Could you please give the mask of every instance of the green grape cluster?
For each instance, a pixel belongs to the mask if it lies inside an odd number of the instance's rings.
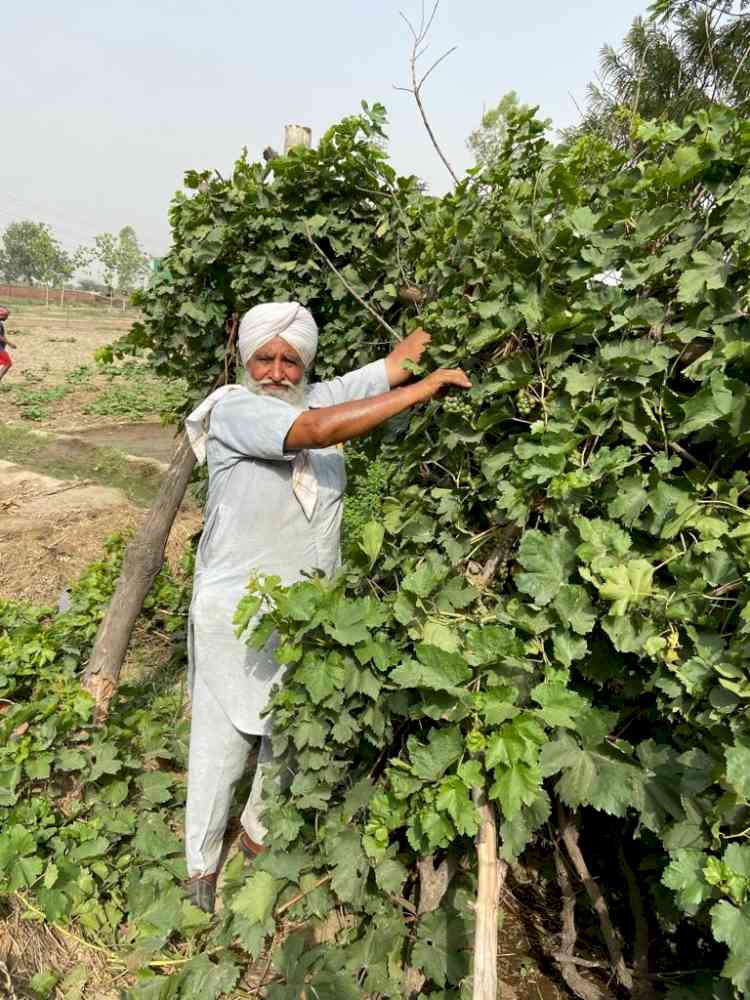
[[[452,413],[470,422],[474,419],[475,411],[473,406],[465,397],[457,395],[449,395],[444,399],[442,403],[444,411],[448,413]]]
[[[537,405],[534,396],[525,388],[521,388],[516,395],[516,406],[519,413],[523,415],[530,415]]]
[[[347,538],[354,538],[369,521],[378,519],[381,515],[383,498],[386,494],[388,475],[387,465],[380,457],[368,464],[364,475],[355,476],[350,484],[345,498],[344,513],[344,530]]]

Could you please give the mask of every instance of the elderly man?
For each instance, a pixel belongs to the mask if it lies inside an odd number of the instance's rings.
[[[209,486],[203,533],[197,555],[188,642],[192,711],[186,816],[187,891],[190,898],[204,910],[213,911],[217,871],[234,788],[244,772],[252,746],[260,736],[257,767],[249,799],[242,815],[241,849],[249,858],[261,851],[265,832],[260,813],[264,766],[271,760],[270,719],[264,715],[273,686],[281,681],[283,669],[273,658],[273,641],[262,651],[252,650],[235,636],[232,618],[252,572],[276,575],[289,585],[316,568],[331,577],[340,565],[340,531],[345,474],[341,443],[369,433],[394,416],[450,387],[469,388],[470,382],[461,370],[439,370],[412,384],[403,362],[419,360],[430,338],[420,329],[401,342],[386,358],[330,381],[308,385],[306,375],[316,353],[318,334],[312,314],[297,302],[258,305],[242,317],[237,344],[244,369],[242,386],[223,387],[210,395],[185,422],[198,461],[208,461]]]

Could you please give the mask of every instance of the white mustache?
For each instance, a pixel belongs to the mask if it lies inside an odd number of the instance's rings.
[[[286,378],[278,381],[268,378],[266,379],[258,380],[256,385],[263,386],[283,387],[294,388],[296,384]]]

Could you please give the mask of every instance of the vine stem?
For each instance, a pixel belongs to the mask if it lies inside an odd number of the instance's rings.
[[[566,984],[580,1000],[603,1000],[604,995],[598,986],[588,980],[574,967],[579,964],[597,966],[601,963],[591,963],[575,958],[574,953],[577,936],[575,921],[575,911],[576,899],[567,867],[557,844],[554,853],[556,873],[562,896],[562,926],[560,952],[552,955],[561,967],[561,974]]]
[[[404,338],[371,306],[357,293],[311,235],[306,219],[303,224],[306,237],[308,241],[348,291],[373,317],[380,326],[388,332],[397,343]]]
[[[562,803],[558,799],[558,820],[565,848],[576,872],[583,883],[598,918],[603,937],[617,978],[621,985],[631,993],[633,989],[633,976],[625,963],[615,929],[610,916],[606,901],[596,881],[591,875],[578,843],[579,833],[574,817],[567,813]]]

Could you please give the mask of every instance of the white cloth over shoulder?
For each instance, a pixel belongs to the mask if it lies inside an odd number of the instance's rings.
[[[309,450],[309,457],[320,493],[311,518],[307,518],[293,489],[293,455],[284,450],[284,442],[299,410],[278,398],[233,390],[223,395],[212,411],[205,447],[209,476],[204,528],[197,554],[188,638],[189,672],[200,676],[235,727],[247,734],[269,734],[272,721],[264,714],[273,686],[282,681],[284,669],[273,656],[274,636],[263,650],[251,648],[235,635],[232,618],[253,573],[278,576],[286,586],[315,571],[331,577],[340,566],[340,534],[345,476],[343,451],[336,447]],[[305,400],[308,407],[331,406],[384,393],[389,387],[385,363],[381,360],[344,376],[310,386]]]
[[[235,390],[249,392],[246,388],[236,385],[220,387],[213,392],[194,410],[189,414],[185,421],[186,432],[199,466],[206,462],[206,445],[211,413],[215,405],[229,393]],[[292,489],[308,520],[312,518],[318,498],[319,492],[318,482],[307,451],[303,450],[295,454],[292,465]]]
[[[296,301],[285,303],[266,303],[255,306],[244,314],[240,323],[238,335],[238,347],[243,367],[249,361],[258,349],[277,336],[282,338],[297,350],[303,362],[305,369],[309,368],[315,357],[318,344],[318,328],[310,311]]]

